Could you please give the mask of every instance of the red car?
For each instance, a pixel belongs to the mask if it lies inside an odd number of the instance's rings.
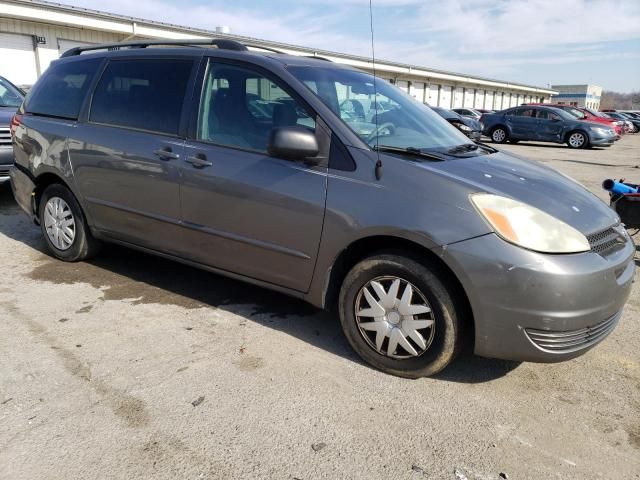
[[[585,121],[603,124],[613,129],[619,138],[621,136],[625,133],[624,125],[614,119],[596,115],[587,109],[568,105],[552,104],[529,103],[528,105],[542,105],[551,106],[555,108],[560,108],[575,116],[577,118]]]

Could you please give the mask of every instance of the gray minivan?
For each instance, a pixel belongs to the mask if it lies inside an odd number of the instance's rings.
[[[152,42],[72,49],[54,63],[34,86],[14,120],[15,165],[10,174],[17,203],[39,224],[52,254],[63,261],[85,260],[98,252],[101,242],[114,242],[283,292],[327,309],[336,308],[349,344],[371,365],[399,376],[416,377],[435,374],[452,361],[468,339],[478,355],[523,361],[555,362],[577,356],[605,338],[618,323],[634,277],[634,246],[616,213],[582,186],[547,167],[470,140],[429,109],[390,84],[367,73],[319,59],[248,50],[244,45],[226,40],[212,40],[213,48]],[[360,100],[367,122],[343,121],[340,109],[347,99]]]

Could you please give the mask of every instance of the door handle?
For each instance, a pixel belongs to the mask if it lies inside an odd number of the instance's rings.
[[[195,167],[197,168],[201,168],[208,167],[213,165],[213,163],[209,161],[207,161],[206,156],[203,154],[198,154],[196,155],[187,157],[186,161],[191,164]]]
[[[171,147],[164,147],[164,148],[154,151],[154,154],[160,158],[162,160],[176,160],[180,158],[180,154],[173,153]]]

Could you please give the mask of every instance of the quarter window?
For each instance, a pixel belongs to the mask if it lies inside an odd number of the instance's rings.
[[[122,127],[145,130],[172,135],[177,135],[187,87],[193,64],[192,60],[144,59],[134,60],[113,60],[107,66],[97,86],[93,97],[90,116],[91,122]]]
[[[199,112],[197,139],[203,141],[224,145],[261,151],[266,151],[270,133],[274,127],[297,126],[308,128],[311,132],[315,130],[315,120],[302,105],[284,90],[279,83],[251,69],[233,65],[210,63],[206,77]]]
[[[43,77],[34,87],[27,98],[25,109],[27,113],[71,119],[77,119],[84,99],[92,79],[102,60],[98,59],[93,59],[52,64]]]

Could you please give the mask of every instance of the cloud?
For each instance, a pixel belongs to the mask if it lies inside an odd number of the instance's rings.
[[[566,46],[636,39],[640,38],[640,1],[602,0],[530,0],[526,2],[503,0],[451,0],[447,2],[429,2],[421,7],[415,19],[407,22],[407,26],[425,34],[438,34],[446,39],[455,40],[456,50],[459,54],[483,54],[499,52],[531,52]]]
[[[596,80],[607,78],[629,90],[637,87],[640,64],[637,60],[640,49],[640,0],[373,0],[376,58],[465,73],[529,83],[552,81],[563,65],[575,65],[575,82],[587,81],[579,75]],[[164,22],[212,30],[217,26],[228,25],[234,34],[363,56],[371,56],[371,40],[369,28],[369,0],[272,0],[265,2],[254,0],[236,0],[230,3],[219,0],[150,0],[63,0],[78,6]],[[604,61],[618,61],[605,72],[599,67]]]

